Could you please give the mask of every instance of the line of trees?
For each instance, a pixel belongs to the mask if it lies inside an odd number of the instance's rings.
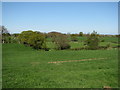
[[[37,31],[27,30],[29,31],[24,31],[19,34],[10,34],[7,29],[7,27],[6,29],[3,25],[2,27],[2,31],[1,29],[2,37],[2,43],[19,43],[23,44],[27,46],[33,47],[35,49],[43,49],[48,51],[50,49],[48,48],[47,47],[46,42],[46,38],[50,38],[53,40],[51,40],[55,45],[56,46],[55,49],[59,50],[70,49],[70,47],[71,47],[69,42],[72,41],[77,42],[78,40],[77,36],[78,36],[82,37],[86,35],[82,33],[84,32],[80,32],[79,34],[63,34],[59,32],[58,32],[42,33]],[[99,37],[102,35],[96,34],[98,33],[94,31],[90,34],[86,34],[87,39],[84,42],[85,48],[81,48],[84,49],[89,49],[93,50],[98,49],[100,48],[99,44],[101,41],[100,42]],[[119,36],[120,35],[116,36],[119,37]]]

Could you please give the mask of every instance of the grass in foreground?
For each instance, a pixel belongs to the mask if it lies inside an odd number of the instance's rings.
[[[118,66],[117,61],[118,51],[113,49],[114,50],[91,50],[71,51],[67,50],[57,51],[40,51],[34,50],[29,47],[25,47],[24,45],[14,44],[3,44],[3,88],[101,88],[105,86],[116,87],[118,87],[117,70]],[[76,62],[54,63],[47,63],[50,62],[58,61],[77,60],[84,59],[88,59],[91,58],[108,58],[106,59],[100,60],[86,61]]]

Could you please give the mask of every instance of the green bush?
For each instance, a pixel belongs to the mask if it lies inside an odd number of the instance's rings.
[[[83,36],[83,32],[81,32],[80,31],[79,36]]]
[[[71,41],[77,42],[78,40],[79,39],[75,36],[72,36],[71,39]]]
[[[4,33],[3,35],[2,33],[2,42],[5,43],[11,43],[11,35],[9,34]]]
[[[33,34],[33,31],[29,30],[30,31],[23,31],[18,37],[20,41],[20,43],[27,44],[29,44],[28,39],[29,41],[30,36],[34,35]]]
[[[85,42],[87,46],[88,49],[90,49],[94,50],[99,48],[99,44],[100,40],[99,40],[97,32],[93,31],[88,37],[86,41]]]
[[[104,38],[102,41],[101,39],[101,42],[105,42]]]
[[[54,34],[52,38],[52,40],[56,45],[56,49],[60,50],[69,49],[70,48],[69,41],[67,35],[66,35],[59,33],[58,34]]]
[[[31,31],[24,31],[19,35],[18,39],[19,37],[20,42],[26,45],[33,47],[35,49],[46,49],[45,37],[44,34]]]

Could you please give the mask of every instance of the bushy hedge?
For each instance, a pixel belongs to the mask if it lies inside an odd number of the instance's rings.
[[[35,49],[46,49],[45,37],[44,34],[36,32],[35,32],[28,30],[30,31],[24,31],[20,34],[18,38],[19,38],[20,42],[26,45],[33,47]]]

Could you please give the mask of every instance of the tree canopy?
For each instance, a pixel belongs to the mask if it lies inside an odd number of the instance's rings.
[[[45,49],[46,47],[45,41],[45,37],[44,34],[36,32],[34,32],[30,30],[26,31],[24,31],[20,34],[18,38],[19,38],[20,42],[26,45],[28,45],[36,49]]]
[[[99,40],[97,32],[93,31],[88,37],[86,41],[86,46],[87,44],[88,49],[98,49],[99,44],[100,40]]]

